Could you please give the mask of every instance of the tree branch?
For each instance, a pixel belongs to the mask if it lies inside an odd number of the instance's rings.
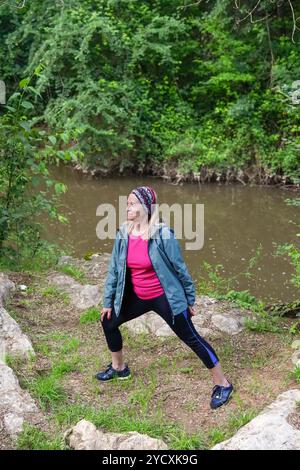
[[[296,19],[295,16],[294,10],[291,0],[288,0],[289,5],[292,13],[293,23],[292,40],[293,43],[295,43],[294,39],[294,35],[297,29],[299,30],[300,29],[296,26],[296,22],[299,18]]]

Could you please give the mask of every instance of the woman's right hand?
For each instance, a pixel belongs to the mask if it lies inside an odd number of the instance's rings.
[[[112,308],[107,308],[103,307],[101,315],[101,321],[102,323],[105,316],[106,314],[107,316],[108,321],[111,318]]]

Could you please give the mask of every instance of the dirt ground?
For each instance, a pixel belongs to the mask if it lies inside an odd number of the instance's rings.
[[[16,363],[13,366],[22,386],[26,387],[27,381],[50,373],[53,363],[62,359],[73,361],[76,367],[62,375],[60,382],[67,396],[63,407],[81,404],[99,410],[112,405],[124,406],[129,414],[133,410],[141,420],[161,415],[164,421],[175,424],[188,436],[199,434],[206,439],[209,447],[222,440],[219,436],[227,437],[234,434],[238,428],[260,412],[264,407],[274,401],[279,394],[291,388],[299,388],[299,383],[289,374],[292,368],[291,357],[291,344],[295,336],[288,332],[293,319],[282,319],[283,333],[260,333],[246,330],[235,336],[224,334],[218,339],[206,338],[212,345],[217,353],[226,376],[233,383],[235,391],[229,403],[217,410],[211,410],[209,404],[212,388],[210,373],[195,354],[176,337],[158,338],[153,335],[131,335],[124,324],[121,328],[123,339],[125,360],[131,369],[132,377],[129,381],[100,383],[94,377],[95,373],[103,369],[111,361],[100,321],[82,324],[80,320],[83,312],[71,306],[67,298],[56,293],[45,295],[44,290],[49,288],[45,276],[12,273],[8,276],[17,284],[24,284],[30,288],[28,292],[17,291],[6,304],[7,309],[31,340],[37,355],[36,360],[28,365]],[[55,417],[60,408],[50,406],[43,411],[47,419],[43,430],[54,436],[58,432]],[[14,447],[9,439],[0,432],[0,449]],[[61,434],[68,427],[65,422],[59,426]],[[299,422],[297,416],[293,422]]]

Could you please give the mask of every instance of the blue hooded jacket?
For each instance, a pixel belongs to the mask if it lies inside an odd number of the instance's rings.
[[[158,222],[154,226],[150,237],[148,241],[148,254],[154,269],[164,290],[167,299],[173,315],[173,325],[174,323],[174,316],[183,312],[188,306],[195,304],[195,287],[182,256],[180,245],[172,229],[164,222]],[[124,222],[117,231],[108,269],[107,277],[105,282],[102,300],[103,307],[111,308],[114,307],[116,315],[119,315],[121,308],[126,280],[126,270],[129,271],[126,265],[128,242],[128,234]]]

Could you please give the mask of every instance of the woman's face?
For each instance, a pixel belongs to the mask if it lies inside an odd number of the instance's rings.
[[[130,193],[127,200],[127,220],[141,220],[144,216],[145,218],[145,211],[142,205],[136,196],[132,193]]]

